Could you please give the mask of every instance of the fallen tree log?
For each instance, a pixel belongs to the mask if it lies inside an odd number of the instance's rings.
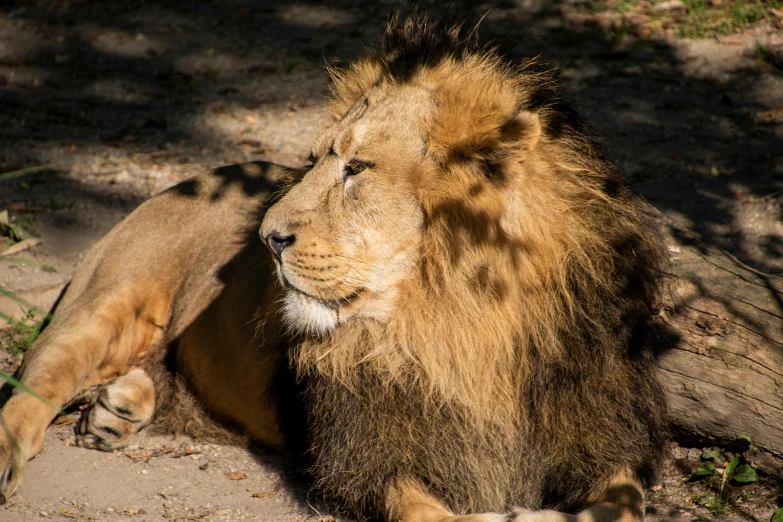
[[[694,445],[715,444],[725,447],[740,434],[749,435],[758,451],[751,455],[756,466],[769,473],[783,476],[783,278],[761,272],[743,263],[731,254],[705,243],[694,233],[670,223],[669,249],[671,264],[664,291],[664,307],[661,317],[663,335],[659,337],[657,361],[661,379],[667,392],[671,420],[675,435],[680,441]]]

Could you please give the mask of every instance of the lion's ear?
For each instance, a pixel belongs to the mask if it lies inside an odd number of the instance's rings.
[[[533,151],[537,146],[539,142],[542,130],[539,114],[523,110],[515,116],[509,124],[515,128],[516,133],[519,137],[517,142],[527,151]]]
[[[430,129],[430,150],[443,162],[470,159],[488,161],[494,161],[516,150],[533,151],[538,145],[542,130],[540,119],[537,113],[521,110],[512,116],[508,115],[501,119],[497,113],[490,112],[481,119],[468,111],[462,111],[456,110],[441,113]]]

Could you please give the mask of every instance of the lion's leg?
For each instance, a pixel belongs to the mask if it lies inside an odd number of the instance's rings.
[[[456,515],[431,495],[427,493],[422,485],[410,480],[399,481],[389,488],[386,499],[386,521],[391,522],[641,522],[644,518],[643,495],[639,482],[627,478],[628,474],[623,473],[614,480],[599,501],[575,515],[551,510],[516,510],[511,513],[484,513],[464,515]]]
[[[142,368],[134,368],[126,374],[121,376],[103,387],[90,406],[84,413],[80,422],[77,437],[77,445],[84,447],[108,451],[123,447],[128,444],[134,434],[150,422],[155,412],[155,393],[153,381]]]
[[[77,302],[53,321],[34,344],[26,356],[20,375],[21,383],[34,394],[17,387],[0,413],[0,503],[12,494],[19,484],[27,461],[39,452],[43,443],[45,429],[62,408],[80,392],[92,386],[104,384],[127,372],[128,368],[158,339],[162,338],[161,330],[151,316],[133,305],[132,298],[123,298],[122,294],[116,294],[104,302],[81,304]]]
[[[507,514],[491,513],[464,515],[456,515],[425,490],[424,486],[413,480],[398,480],[388,488],[385,501],[385,518],[387,522],[505,522],[509,519]]]
[[[641,485],[636,480],[629,478],[630,474],[624,473],[618,475],[610,484],[608,488],[597,502],[575,515],[566,514],[551,510],[529,511],[518,511],[508,517],[507,522],[641,522],[644,518],[644,510],[643,495]]]

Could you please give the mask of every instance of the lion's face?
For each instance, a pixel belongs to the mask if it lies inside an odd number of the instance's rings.
[[[274,253],[279,278],[286,291],[284,309],[286,318],[295,329],[305,332],[325,332],[344,322],[360,317],[385,322],[394,306],[397,285],[413,270],[421,244],[423,215],[417,200],[414,180],[425,159],[425,140],[422,117],[430,111],[429,91],[418,87],[405,87],[391,92],[371,91],[341,118],[325,130],[315,142],[311,157],[313,165],[300,182],[267,212],[260,231],[261,237]]]

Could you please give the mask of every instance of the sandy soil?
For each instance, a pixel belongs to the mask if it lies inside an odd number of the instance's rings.
[[[145,198],[189,176],[226,163],[262,159],[293,165],[301,162],[318,124],[318,107],[328,90],[324,58],[353,59],[372,39],[395,2],[325,1],[294,4],[232,0],[196,2],[145,0],[138,2],[17,0],[0,5],[0,173],[43,165],[37,173],[0,181],[0,208],[33,228],[43,243],[19,255],[56,266],[56,272],[0,263],[0,285],[46,310],[73,272],[86,249]],[[654,20],[634,19],[644,37],[612,38],[615,14],[587,12],[574,3],[522,0],[498,5],[484,19],[487,33],[516,38],[518,51],[553,64],[573,101],[602,131],[609,151],[640,191],[667,216],[695,230],[758,270],[783,275],[783,74],[778,66],[758,59],[758,44],[783,58],[783,33],[773,20],[759,23],[742,33],[699,41],[679,40],[655,28]],[[44,451],[31,462],[28,478],[15,500],[0,509],[0,521],[58,520],[288,520],[329,519],[307,504],[306,487],[292,479],[278,456],[143,434],[132,448],[109,454],[74,448],[68,421],[49,430]],[[783,499],[768,477],[750,488],[740,506],[718,515],[699,505],[704,486],[682,482],[698,464],[698,450],[675,446],[664,483],[650,494],[649,520],[766,520]],[[25,311],[11,300],[0,299],[0,311],[20,318]],[[20,358],[0,350],[0,366],[14,369]],[[488,6],[467,1],[456,3],[482,14]]]

